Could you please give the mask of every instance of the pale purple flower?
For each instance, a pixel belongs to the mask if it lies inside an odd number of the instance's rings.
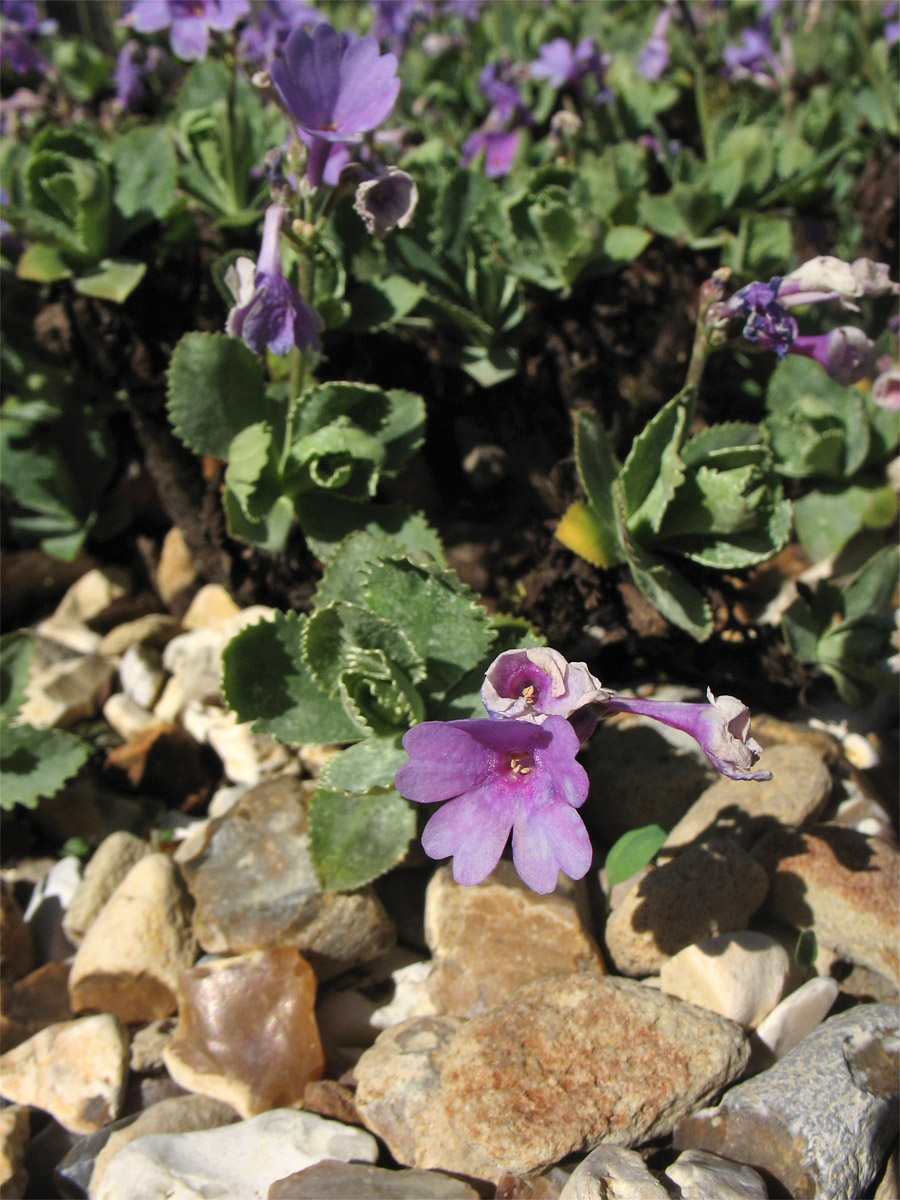
[[[737,80],[750,79],[760,85],[774,89],[778,86],[777,81],[784,73],[784,68],[777,58],[770,44],[770,17],[767,12],[755,26],[742,30],[740,44],[727,44],[723,50],[723,75]]]
[[[490,717],[496,719],[521,719],[541,724],[551,715],[569,717],[579,709],[594,703],[606,703],[610,695],[583,662],[571,663],[559,652],[546,646],[502,652],[487,669],[481,693],[482,702]]]
[[[554,891],[560,869],[573,879],[581,878],[591,866],[592,850],[589,836],[577,811],[588,795],[588,776],[575,757],[580,739],[565,718],[551,715],[541,726],[526,721],[477,719],[420,723],[403,736],[403,745],[410,757],[394,778],[400,794],[417,803],[447,802],[431,816],[422,833],[422,846],[430,857],[437,859],[453,856],[453,877],[459,884],[474,885],[484,880],[497,865],[511,832],[513,861],[520,878],[535,892],[546,894]]]
[[[599,53],[593,38],[585,37],[574,47],[567,39],[560,37],[539,46],[539,57],[531,65],[530,72],[533,78],[544,79],[553,87],[578,86],[584,78],[591,76],[601,80],[608,62]]]
[[[472,162],[483,149],[485,153],[485,175],[492,178],[507,174],[511,169],[518,146],[519,130],[483,129],[471,133],[464,142],[462,148],[461,164],[465,166]]]
[[[433,4],[428,0],[369,0],[374,16],[372,32],[375,37],[401,52],[412,39],[416,26],[429,20],[433,14]]]
[[[825,334],[808,336],[798,335],[790,347],[790,352],[812,358],[820,364],[829,376],[841,385],[848,386],[866,378],[874,368],[876,356],[876,345],[856,326],[843,326],[832,330]]]
[[[3,0],[0,4],[0,64],[10,69],[16,74],[22,75],[32,71],[40,71],[46,67],[46,61],[34,42],[38,37],[50,35],[57,30],[57,22],[52,19],[40,19],[37,5],[29,0]]]
[[[295,346],[300,350],[320,348],[318,335],[322,322],[315,310],[307,304],[283,274],[279,249],[279,239],[283,208],[274,203],[266,210],[262,243],[257,264],[246,258],[239,258],[226,274],[226,282],[236,299],[236,305],[229,311],[225,331],[232,337],[239,338],[257,354],[268,347],[274,354],[285,355]]]
[[[878,297],[886,295],[900,295],[900,283],[890,280],[889,265],[861,257],[850,264],[833,256],[821,255],[809,260],[783,278],[779,287],[778,299],[786,308],[838,299],[845,308],[858,310],[857,299]]]
[[[135,0],[122,22],[137,32],[145,34],[154,33],[168,28],[172,52],[180,59],[188,61],[205,59],[209,47],[211,31],[224,32],[232,30],[238,21],[250,12],[249,0]]]
[[[479,74],[479,86],[491,105],[491,111],[489,119],[497,125],[519,115],[522,109],[522,102],[515,71],[507,60],[487,64]]]
[[[484,0],[443,0],[441,11],[459,16],[463,21],[473,21],[478,19]]]
[[[753,769],[763,749],[750,735],[750,714],[748,708],[737,698],[730,696],[715,697],[707,688],[708,703],[645,700],[611,695],[608,704],[608,713],[627,712],[643,715],[686,733],[697,741],[713,766],[730,779],[761,781],[772,779],[771,772]]]
[[[895,411],[900,410],[900,368],[888,365],[878,376],[875,380],[872,387],[872,399],[876,404],[885,409]]]
[[[649,81],[658,81],[668,68],[670,54],[667,36],[673,10],[667,5],[658,15],[649,38],[640,50],[637,60],[637,72],[643,78]]]
[[[313,187],[321,184],[330,142],[360,143],[363,134],[374,129],[388,117],[399,93],[400,81],[397,77],[397,57],[390,52],[381,56],[377,40],[372,36],[359,37],[351,33],[339,33],[324,21],[309,32],[296,28],[287,39],[283,58],[277,58],[269,67],[272,82],[282,102],[310,149],[306,176]]]
[[[405,228],[412,218],[418,199],[418,190],[415,182],[409,174],[398,167],[388,166],[378,174],[359,183],[356,189],[353,207],[365,223],[369,233],[382,238],[395,228]]]
[[[885,19],[884,36],[889,46],[897,43],[900,38],[900,21],[898,17],[900,13],[900,4],[895,0],[889,0],[882,6],[881,15]]]
[[[297,0],[255,0],[251,8],[248,20],[241,32],[239,43],[239,52],[242,59],[252,69],[257,69],[268,63],[282,48],[290,33],[296,28],[302,26],[310,28],[327,20],[313,5]]]

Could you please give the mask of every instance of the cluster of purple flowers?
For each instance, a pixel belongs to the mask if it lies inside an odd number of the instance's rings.
[[[715,768],[735,780],[771,779],[770,772],[753,769],[762,749],[749,735],[751,714],[737,698],[709,694],[707,705],[622,698],[603,688],[584,663],[570,663],[554,649],[536,648],[503,652],[488,669],[481,695],[488,717],[451,721],[426,721],[410,729],[402,740],[410,760],[395,773],[397,791],[414,802],[443,805],[428,820],[421,837],[426,854],[436,859],[452,856],[453,878],[462,885],[478,884],[495,868],[511,834],[513,863],[522,880],[534,891],[548,894],[556,887],[560,870],[576,880],[589,870],[593,854],[589,835],[577,811],[587,799],[590,781],[575,755],[596,724],[596,712],[637,712],[684,731],[696,739]]]
[[[50,35],[56,31],[57,23],[54,19],[41,19],[36,4],[31,0],[0,0],[0,64],[20,76],[32,71],[41,71],[47,64],[36,43],[38,37]]]
[[[858,311],[857,298],[900,294],[900,285],[890,279],[888,266],[862,258],[849,264],[831,256],[817,256],[788,275],[765,282],[756,281],[739,290],[724,305],[725,315],[743,317],[742,338],[758,349],[773,351],[780,359],[791,353],[814,358],[836,382],[846,385],[858,382],[871,373],[875,363],[875,345],[858,326],[841,326],[822,334],[802,335],[791,310],[798,307],[837,301],[845,308]]]

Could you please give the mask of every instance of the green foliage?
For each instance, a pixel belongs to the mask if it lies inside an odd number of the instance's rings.
[[[606,857],[605,866],[608,888],[628,879],[652,860],[665,841],[668,834],[663,828],[654,824],[630,830],[619,838],[610,849]]]
[[[897,518],[897,496],[878,469],[895,450],[900,439],[900,422],[896,413],[877,407],[864,389],[837,385],[811,360],[794,356],[781,362],[771,377],[766,398],[768,413],[763,428],[776,460],[776,470],[785,477],[804,481],[807,489],[794,501],[794,521],[798,538],[816,562],[841,551],[854,536],[863,531],[890,527]]]
[[[261,363],[243,344],[220,334],[192,333],[184,336],[174,351],[168,374],[169,413],[176,433],[192,451],[226,460],[224,503],[231,534],[272,553],[283,549],[295,520],[309,533],[316,549],[327,556],[328,549],[354,529],[381,523],[382,513],[374,500],[381,482],[396,476],[422,442],[425,412],[421,397],[400,389],[383,390],[371,385],[339,382],[308,386],[295,406],[288,405],[279,386],[266,387]],[[383,515],[386,528],[395,529],[410,517],[387,505]]]
[[[328,564],[309,616],[281,615],[243,630],[227,646],[224,657],[224,692],[239,719],[286,742],[336,743],[345,747],[323,769],[310,811],[312,853],[325,887],[356,887],[389,869],[402,856],[415,827],[414,811],[393,789],[393,774],[405,759],[400,736],[420,720],[473,715],[481,707],[479,696],[485,669],[498,650],[536,643],[528,626],[507,619],[491,617],[459,579],[426,550],[382,533],[357,532],[340,544]]]
[[[841,587],[829,581],[821,581],[813,592],[805,587],[783,615],[782,629],[790,650],[800,662],[818,666],[832,678],[842,698],[853,706],[863,706],[871,702],[878,690],[891,687],[895,679],[886,662],[892,652],[893,612],[899,582],[900,551],[893,545],[884,547],[872,557]]]
[[[147,264],[117,255],[131,237],[150,223],[165,217],[173,204],[176,179],[174,147],[164,127],[134,130],[105,145],[93,131],[47,126],[32,140],[27,153],[8,156],[5,184],[11,195],[5,218],[28,241],[15,266],[18,278],[44,284],[71,278],[76,292],[122,304],[142,280]]]
[[[90,746],[74,735],[61,730],[38,728],[15,719],[24,701],[33,653],[33,642],[29,633],[15,632],[0,637],[0,809],[11,812],[17,804],[29,808],[35,808],[41,798],[53,796],[89,757]]]
[[[601,566],[626,562],[637,587],[667,619],[702,641],[712,633],[712,612],[699,590],[672,563],[680,558],[721,571],[746,568],[772,557],[788,542],[792,514],[773,469],[772,455],[758,426],[733,423],[713,426],[686,438],[693,397],[688,388],[662,408],[637,437],[620,469],[616,463],[598,415],[582,411],[576,418],[576,462],[590,517],[573,536],[571,510],[556,532],[568,547]]]

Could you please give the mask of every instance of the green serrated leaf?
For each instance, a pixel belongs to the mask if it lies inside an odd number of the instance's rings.
[[[11,720],[18,712],[25,700],[34,651],[34,640],[31,634],[24,631],[15,631],[0,637],[0,716]]]
[[[250,501],[257,490],[260,478],[269,463],[272,447],[272,432],[269,426],[261,421],[249,425],[236,434],[229,446],[226,483],[245,514],[252,519],[258,519],[262,514],[255,510]]]
[[[65,262],[62,251],[53,246],[38,242],[33,242],[24,249],[16,264],[16,278],[39,283],[49,283],[72,277],[73,269]]]
[[[308,618],[303,639],[304,660],[319,687],[332,696],[337,694],[343,673],[349,669],[357,669],[361,663],[360,652],[383,653],[389,661],[400,667],[414,683],[425,678],[425,664],[406,629],[402,629],[389,617],[382,616],[366,607],[339,600],[317,610]],[[396,616],[404,610],[397,609],[392,615]]]
[[[487,612],[476,603],[474,595],[462,586],[455,575],[436,566],[425,566],[408,561],[382,561],[373,565],[368,572],[364,592],[369,608],[387,618],[402,614],[404,631],[424,661],[430,692],[445,693],[467,671],[483,660],[493,640]]]
[[[221,333],[191,332],[182,337],[173,353],[168,372],[168,411],[177,435],[193,452],[226,459],[232,439],[249,424],[272,419],[265,393],[262,365],[244,344]]]
[[[628,879],[652,860],[667,838],[667,831],[658,825],[652,824],[628,831],[617,840],[606,855],[605,868],[608,888]]]
[[[323,561],[328,561],[342,542],[351,534],[359,530],[387,533],[412,549],[423,547],[431,551],[436,541],[436,536],[420,513],[414,513],[398,505],[354,502],[341,497],[318,493],[296,496],[295,505],[298,519],[312,551]]]
[[[168,130],[164,125],[148,125],[136,128],[121,136],[112,144],[111,157],[115,178],[114,203],[125,218],[133,218],[139,214],[159,220],[165,216],[172,204],[177,180],[177,161],[174,146]]]
[[[79,276],[74,283],[75,290],[82,294],[120,304],[125,302],[142,280],[147,270],[147,264],[120,259],[103,259],[94,270]]]
[[[886,528],[895,521],[897,510],[897,497],[891,485],[874,482],[861,482],[843,487],[837,485],[814,490],[794,501],[794,522],[799,539],[814,561],[819,561],[839,552],[855,534],[864,529]]]
[[[223,689],[227,702],[241,721],[252,721],[254,731],[270,733],[284,743],[353,743],[366,735],[366,731],[350,718],[339,701],[326,695],[316,684],[304,660],[302,643],[307,617],[291,614],[277,614],[273,621],[262,621],[243,630],[228,644],[223,655]]]
[[[621,556],[615,512],[612,497],[612,486],[619,470],[611,450],[608,437],[598,413],[580,412],[575,417],[575,454],[577,471],[590,508],[596,552],[593,561],[598,565],[609,566],[620,560]],[[568,545],[572,544],[561,538]]]
[[[721,451],[730,451],[736,448],[763,446],[763,436],[759,426],[753,424],[740,422],[724,422],[709,426],[690,437],[681,448],[681,456],[685,466],[692,466]]]
[[[267,554],[281,554],[285,550],[291,530],[295,522],[294,507],[289,497],[282,495],[257,519],[247,514],[237,496],[226,486],[222,497],[229,535],[256,547]],[[259,506],[259,497],[253,496],[254,506]]]
[[[372,790],[392,787],[395,773],[407,761],[408,755],[401,745],[399,736],[368,738],[336,754],[326,762],[319,775],[319,784],[326,789],[361,795]]]
[[[630,533],[639,540],[646,534],[658,532],[667,507],[684,476],[680,450],[686,423],[689,394],[681,393],[666,404],[653,418],[635,440],[619,476],[626,523]]]
[[[53,796],[85,763],[90,753],[90,745],[74,735],[62,730],[52,728],[38,729],[28,725],[13,725],[3,719],[0,741],[0,807],[8,811],[18,804],[28,808],[35,808],[41,798]]]
[[[325,890],[347,890],[360,887],[388,871],[401,860],[416,830],[415,808],[393,789],[362,795],[353,795],[319,786],[311,798],[309,806],[310,850],[320,880]]]
[[[888,608],[900,585],[900,550],[895,544],[881,549],[861,567],[842,589],[843,613],[845,621],[849,622],[865,618],[884,611]]]

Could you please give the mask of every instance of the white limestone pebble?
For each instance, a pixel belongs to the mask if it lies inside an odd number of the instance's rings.
[[[839,994],[839,984],[831,977],[817,977],[809,980],[783,999],[765,1018],[753,1032],[750,1039],[751,1056],[747,1072],[752,1072],[768,1066],[774,1061],[783,1057],[824,1020]]]
[[[665,1175],[678,1186],[680,1200],[768,1200],[768,1188],[759,1173],[745,1165],[734,1162],[703,1150],[691,1149],[682,1152],[676,1161],[665,1170]]]
[[[790,960],[783,946],[770,935],[752,931],[741,931],[707,938],[684,949],[663,964],[660,970],[660,982],[664,992],[728,1017],[747,1028],[754,1028],[781,1000],[790,971]]]
[[[602,1145],[596,1149],[575,1168],[559,1195],[559,1200],[638,1200],[669,1200],[669,1193],[650,1171],[637,1151],[613,1145]]]
[[[158,1200],[162,1197],[173,1200],[266,1200],[271,1183],[323,1160],[376,1162],[379,1151],[375,1138],[363,1130],[305,1112],[280,1107],[241,1122],[214,1129],[178,1134],[147,1135],[127,1144],[106,1166],[97,1188],[91,1190],[91,1200]]]

